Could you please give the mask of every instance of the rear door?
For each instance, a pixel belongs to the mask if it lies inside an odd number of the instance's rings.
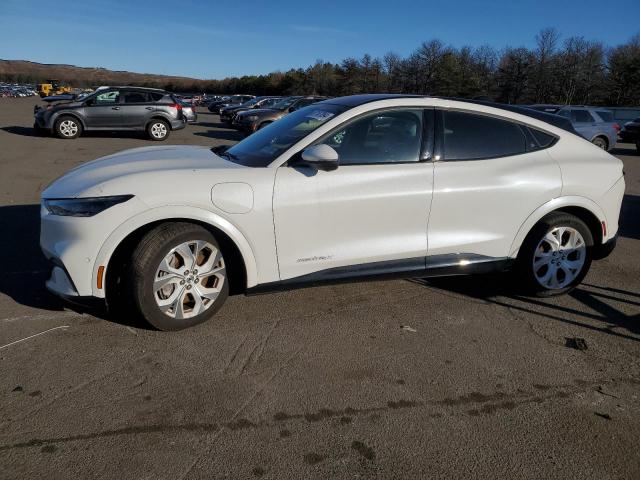
[[[111,89],[110,90],[102,91],[94,97],[90,99],[86,102],[85,115],[85,123],[88,128],[118,128],[122,125],[122,121],[120,101],[121,92],[119,90]]]
[[[543,204],[559,195],[562,186],[559,166],[544,149],[555,142],[555,137],[504,118],[500,118],[461,110],[436,111],[437,140],[434,167],[434,189],[428,233],[429,261],[436,263],[445,256],[457,255],[463,261],[485,261],[509,257],[512,243],[519,229],[530,214]]]
[[[153,113],[155,108],[148,92],[135,90],[123,90],[121,97],[121,104],[122,126],[128,128],[144,128],[148,120]]]

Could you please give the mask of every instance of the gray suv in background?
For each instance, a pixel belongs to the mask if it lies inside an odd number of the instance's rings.
[[[601,107],[546,105],[533,105],[530,108],[562,116],[570,120],[576,132],[599,147],[605,150],[609,150],[615,147],[620,126],[614,119],[613,112]]]
[[[157,89],[123,86],[125,87],[101,87],[89,95],[76,97],[53,104],[36,110],[34,128],[38,130],[51,132],[63,139],[73,139],[81,135],[83,131],[145,131],[151,140],[160,141],[167,139],[172,130],[177,130],[185,127],[186,121],[182,111],[182,104],[169,92]]]

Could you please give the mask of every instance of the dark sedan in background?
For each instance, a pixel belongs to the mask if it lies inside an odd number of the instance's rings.
[[[638,152],[640,153],[640,117],[639,117],[629,122],[625,123],[619,133],[619,136],[622,142],[630,143],[634,143]]]
[[[248,101],[256,97],[253,95],[232,95],[224,98],[220,100],[212,102],[208,104],[208,109],[210,112],[219,114],[221,109],[228,106],[233,105],[239,105]]]
[[[236,114],[246,110],[264,108],[271,108],[283,98],[281,97],[260,96],[239,105],[232,105],[225,107],[220,110],[220,120],[224,123],[231,124]]]
[[[320,101],[328,99],[327,97],[311,96],[293,96],[284,98],[270,108],[266,109],[249,110],[237,114],[233,122],[233,127],[246,133],[252,133],[260,129],[294,111]]]

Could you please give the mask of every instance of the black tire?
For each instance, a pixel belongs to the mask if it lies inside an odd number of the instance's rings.
[[[59,138],[66,139],[75,139],[81,135],[83,130],[81,122],[75,117],[66,115],[67,116],[62,116],[57,119],[54,125],[54,132]]]
[[[264,122],[260,124],[257,130],[259,130],[269,125],[274,122],[268,121],[266,122]]]
[[[597,136],[599,137],[595,137],[592,141],[593,144],[602,149],[606,151],[608,150],[608,140],[601,136]]]
[[[165,120],[159,119],[152,119],[147,126],[146,130],[149,139],[153,141],[162,141],[166,140],[169,136],[171,131],[169,124]]]
[[[525,239],[520,249],[516,263],[516,267],[513,272],[516,277],[516,282],[521,286],[524,293],[542,297],[548,297],[567,293],[577,286],[584,278],[588,272],[593,258],[593,236],[587,225],[580,219],[573,215],[562,212],[556,212],[548,215],[535,225]],[[586,247],[584,251],[584,263],[573,280],[560,288],[547,288],[537,280],[534,270],[534,260],[539,244],[546,235],[557,227],[569,227],[578,231],[584,240]],[[543,276],[546,272],[543,266],[538,272]],[[580,257],[568,257],[569,261]]]
[[[143,318],[154,327],[163,331],[175,331],[194,326],[210,319],[221,308],[229,294],[229,278],[225,271],[225,276],[219,294],[203,312],[192,317],[179,319],[163,312],[158,305],[156,300],[161,292],[155,292],[153,286],[156,279],[156,272],[161,263],[172,249],[184,243],[203,239],[221,252],[219,245],[212,233],[200,226],[189,223],[177,222],[162,224],[152,230],[145,235],[134,250],[125,278],[125,295],[129,297]],[[195,287],[190,293],[185,291],[189,284],[183,287],[176,283],[172,288],[180,288],[186,295],[185,299],[193,299],[189,294],[197,291]],[[196,287],[193,282],[191,286]]]

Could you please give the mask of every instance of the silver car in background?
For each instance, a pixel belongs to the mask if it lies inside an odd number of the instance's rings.
[[[534,105],[530,108],[562,116],[570,120],[575,130],[582,136],[597,146],[607,151],[615,147],[620,127],[618,123],[614,120],[613,112],[603,107],[575,106],[568,105]]]
[[[179,99],[180,103],[182,106],[182,112],[185,119],[187,123],[197,123],[197,113],[194,106],[192,102],[185,99]]]

